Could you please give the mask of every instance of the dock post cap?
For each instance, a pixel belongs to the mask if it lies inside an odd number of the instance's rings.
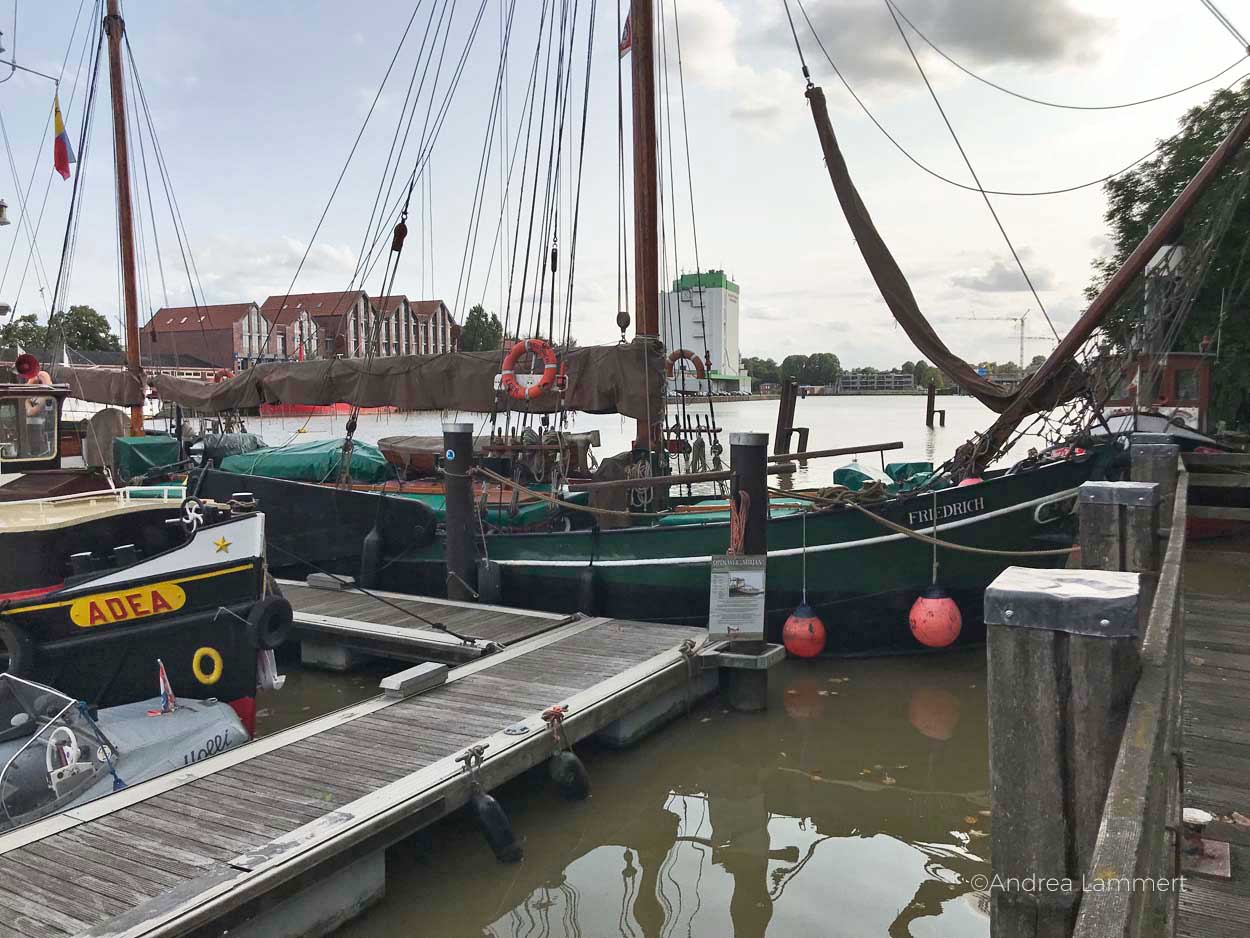
[[[1163,433],[1135,432],[1130,434],[1130,445],[1153,444],[1165,444],[1176,445],[1175,440],[1171,435]]]
[[[442,427],[444,433],[473,433],[474,429],[474,425],[470,422],[443,422]]]
[[[730,433],[729,439],[731,446],[760,446],[767,447],[769,440],[769,434],[765,432],[758,432],[740,431]]]
[[[1152,507],[1160,504],[1162,496],[1161,487],[1156,483],[1122,481],[1124,482],[1085,482],[1079,486],[1079,501],[1083,503]]]
[[[1153,440],[1142,441],[1134,437],[1131,441],[1129,454],[1134,455],[1168,457],[1173,458],[1179,454],[1180,448],[1178,444],[1173,443],[1157,442]]]
[[[986,589],[984,603],[984,620],[987,625],[1044,630],[1097,637],[1116,638],[1136,636],[1138,631],[1138,612],[1140,577],[1138,573],[1079,569],[1047,569],[1008,567]]]

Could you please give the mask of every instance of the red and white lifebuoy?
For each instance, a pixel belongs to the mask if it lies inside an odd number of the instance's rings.
[[[686,349],[677,349],[670,353],[667,360],[666,373],[669,378],[673,377],[675,364],[678,359],[684,359],[690,361],[694,366],[696,378],[703,379],[706,375],[705,362],[695,353]]]
[[[50,397],[31,397],[26,400],[26,412],[28,417],[38,416],[54,404],[55,399]],[[52,386],[52,380],[48,372],[41,370],[27,378],[27,384],[46,386]]]
[[[543,394],[556,380],[558,365],[556,352],[550,343],[541,339],[526,339],[515,343],[503,361],[501,372],[501,384],[511,397],[518,400],[531,400]],[[537,382],[531,385],[524,385],[517,379],[515,371],[517,363],[521,356],[530,352],[543,360],[543,371]]]
[[[235,373],[227,369],[219,369],[214,372],[213,379],[214,383],[220,383],[223,381],[234,377]]]

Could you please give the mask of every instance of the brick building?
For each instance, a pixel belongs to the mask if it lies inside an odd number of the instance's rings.
[[[140,331],[140,357],[177,360],[180,356],[189,356],[218,368],[233,370],[238,366],[238,352],[250,339],[253,348],[260,340],[250,328],[260,314],[254,302],[201,306],[163,308],[157,311]]]

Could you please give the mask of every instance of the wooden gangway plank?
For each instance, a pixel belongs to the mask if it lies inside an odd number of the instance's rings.
[[[380,591],[321,589],[293,580],[278,580],[279,586],[294,608],[296,637],[325,639],[352,651],[402,660],[429,661],[456,664],[474,660],[502,646],[506,647],[543,633],[574,619],[568,615]]]
[[[374,698],[0,836],[0,933],[42,938],[77,935],[95,938],[167,938],[220,922],[226,927],[271,894],[345,857],[381,849],[465,803],[469,780],[457,758],[472,744],[488,743],[480,777],[490,789],[549,757],[555,746],[541,713],[553,704],[569,704],[564,732],[575,742],[659,695],[689,686],[696,669],[690,662],[707,633],[690,628],[592,618],[569,622],[449,672],[446,683],[407,699]]]

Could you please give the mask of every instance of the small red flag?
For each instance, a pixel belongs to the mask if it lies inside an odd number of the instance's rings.
[[[620,58],[623,58],[630,50],[632,46],[632,29],[631,25],[632,15],[632,4],[626,16],[618,48]]]

